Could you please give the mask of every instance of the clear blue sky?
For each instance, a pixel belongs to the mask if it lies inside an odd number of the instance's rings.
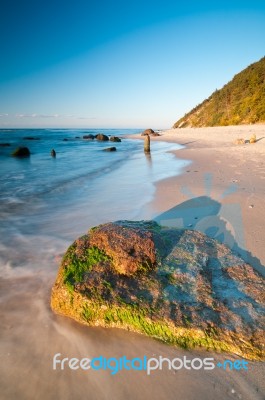
[[[265,1],[223,0],[210,1],[126,0],[102,0],[98,2],[89,0],[2,0],[0,12],[0,127],[99,127],[166,128],[171,126],[176,120],[211,94],[216,88],[220,88],[237,73],[265,55]]]

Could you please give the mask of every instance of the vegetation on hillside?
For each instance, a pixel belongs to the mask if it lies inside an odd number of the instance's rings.
[[[216,126],[222,126],[265,122],[265,56],[259,61],[252,64],[238,74],[220,90],[216,90],[212,95],[194,108],[188,113],[174,124],[173,128]]]

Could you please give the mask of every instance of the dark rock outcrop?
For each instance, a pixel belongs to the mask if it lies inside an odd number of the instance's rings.
[[[182,346],[186,348],[197,346],[229,352],[251,359],[264,359],[264,307],[265,299],[263,277],[225,246],[199,232],[162,227],[153,221],[118,221],[93,227],[89,233],[76,240],[68,249],[63,259],[56,281],[52,290],[51,306],[54,311],[88,325],[124,328],[149,335],[169,343]]]
[[[12,145],[9,143],[0,143],[0,147],[9,147]]]
[[[30,156],[30,152],[28,148],[26,147],[19,147],[17,148],[13,151],[12,156],[15,157],[21,158],[28,157]]]
[[[121,139],[120,138],[115,136],[111,136],[109,139],[110,141],[115,142],[121,142]]]
[[[117,150],[116,147],[111,147],[103,149],[103,151],[109,152],[113,152]]]
[[[27,136],[28,137],[23,137],[23,140],[40,140],[40,138]]]
[[[109,137],[106,135],[102,134],[98,134],[97,136],[96,134],[96,139],[100,141],[109,141]]]
[[[83,135],[83,139],[91,140],[95,139],[95,136],[93,134],[89,134],[87,135]]]

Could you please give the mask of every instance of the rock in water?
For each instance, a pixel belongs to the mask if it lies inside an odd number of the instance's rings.
[[[245,358],[259,360],[264,358],[264,305],[265,301],[264,280],[255,270],[236,255],[227,247],[199,232],[162,227],[153,221],[118,221],[113,223],[107,223],[91,229],[88,234],[77,239],[68,249],[62,261],[57,278],[52,290],[51,307],[55,312],[72,318],[86,325],[123,328],[151,336],[168,343],[185,347],[201,347],[233,353]]]
[[[110,141],[115,142],[121,142],[121,139],[120,138],[115,136],[111,136],[109,139]]]
[[[108,141],[109,139],[109,137],[103,134],[98,134],[97,136],[96,134],[96,139],[100,141]]]
[[[51,151],[51,155],[54,159],[56,156],[56,152],[53,148]]]
[[[28,157],[30,156],[30,152],[28,148],[26,147],[19,147],[17,148],[16,148],[12,154],[13,157],[17,157],[21,158]]]
[[[103,149],[103,151],[112,152],[117,150],[116,147],[111,147]]]
[[[144,141],[144,152],[146,153],[150,153],[150,136],[148,135],[146,135]]]
[[[91,140],[95,139],[95,136],[93,134],[89,134],[87,135],[83,135],[83,139]]]

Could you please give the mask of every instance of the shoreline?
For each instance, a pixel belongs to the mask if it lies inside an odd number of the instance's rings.
[[[246,254],[246,261],[265,277],[265,255],[263,239],[265,235],[265,215],[263,211],[265,196],[265,124],[248,125],[221,127],[172,129],[160,132],[161,136],[157,137],[151,137],[151,152],[152,150],[152,141],[162,141],[180,144],[186,147],[173,152],[178,159],[191,160],[192,164],[185,168],[182,174],[159,181],[155,184],[156,190],[153,200],[147,204],[147,209],[158,218],[174,220],[174,208],[188,200],[207,195],[212,200],[219,203],[223,210],[229,210],[232,206],[237,209],[238,214],[237,219],[231,222],[220,215],[225,221],[227,231],[225,237],[229,233],[230,239],[224,242],[230,247],[231,237],[230,232],[235,237],[237,232],[240,236],[239,241]],[[252,134],[256,134],[257,142],[253,144],[248,143],[241,145],[234,144],[236,140],[242,138],[248,141]],[[138,139],[143,137],[139,135],[133,135]]]

